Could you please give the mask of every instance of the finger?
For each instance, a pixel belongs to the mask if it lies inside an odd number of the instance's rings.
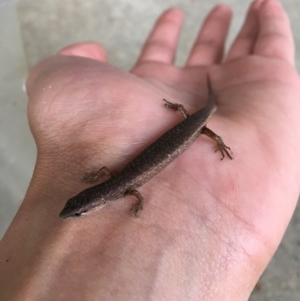
[[[258,36],[256,44],[254,49],[254,53],[263,56],[280,59],[287,61],[294,65],[294,43],[289,21],[288,17],[283,8],[279,2],[275,0],[267,0],[263,2],[259,11],[259,21],[260,27]]]
[[[265,0],[257,0],[253,1],[249,8],[245,21],[240,31],[232,45],[227,55],[226,60],[231,60],[239,58],[253,53],[254,48],[256,40],[259,30],[259,25],[258,12],[262,3]]]
[[[107,60],[107,55],[105,49],[100,44],[93,42],[86,42],[84,43],[79,43],[70,45],[65,47],[58,52],[58,54],[62,55],[77,56],[85,57],[97,60],[102,62],[106,62]]]
[[[164,13],[160,16],[155,25],[143,48],[139,58],[136,65],[146,62],[151,61],[166,63],[173,63],[175,56],[179,35],[183,22],[183,13],[178,9],[170,9]]]
[[[222,4],[215,7],[209,14],[205,20],[203,25],[194,44],[186,63],[187,66],[208,65],[220,62],[223,56],[224,45],[227,35],[229,27],[232,14],[230,8],[227,6]]]

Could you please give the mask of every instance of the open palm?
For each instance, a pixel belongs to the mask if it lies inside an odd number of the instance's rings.
[[[139,283],[141,298],[136,300],[146,300],[147,286],[153,284],[153,295],[162,293],[170,300],[195,300],[240,300],[247,297],[278,245],[295,207],[299,190],[299,175],[300,130],[298,114],[300,93],[298,76],[293,65],[293,41],[286,15],[277,1],[257,1],[252,4],[242,29],[225,58],[222,54],[232,12],[225,5],[218,6],[207,17],[184,67],[173,66],[178,36],[183,19],[180,10],[170,10],[160,17],[145,45],[138,61],[130,74],[105,63],[105,52],[96,45],[82,45],[66,48],[61,53],[42,62],[32,71],[28,81],[29,105],[29,119],[39,152],[35,175],[39,180],[33,180],[26,198],[31,198],[44,181],[44,195],[40,211],[36,219],[44,223],[44,234],[48,233],[48,242],[55,243],[62,223],[57,217],[67,199],[86,187],[80,180],[85,172],[107,166],[114,174],[163,133],[182,120],[182,116],[163,107],[162,98],[182,104],[191,113],[205,105],[207,101],[206,75],[210,75],[218,108],[208,125],[232,149],[235,159],[220,161],[221,155],[214,152],[214,143],[205,137],[201,137],[182,155],[151,181],[139,189],[145,200],[145,206],[138,220],[129,215],[131,196],[127,197],[106,207],[97,213],[64,223],[63,228],[67,231],[85,231],[89,233],[73,240],[68,237],[69,245],[65,247],[69,262],[76,262],[77,269],[72,271],[73,276],[66,287],[80,286],[72,301],[85,297],[85,284],[78,281],[84,274],[88,278],[94,295],[99,297],[105,286],[110,294],[118,283],[129,281]],[[105,253],[111,275],[114,262],[120,262],[115,268],[116,273],[108,283],[93,266],[101,261]],[[66,289],[65,283],[55,287],[60,292]],[[128,286],[128,293],[134,294],[136,287]],[[64,278],[67,271],[60,270],[60,277]],[[122,300],[123,291],[114,300]],[[122,250],[122,258],[115,250]],[[181,279],[188,279],[183,285]]]

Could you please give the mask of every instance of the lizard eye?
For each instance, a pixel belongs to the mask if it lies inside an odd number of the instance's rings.
[[[75,217],[80,217],[81,215],[85,215],[86,212],[87,214],[87,210],[83,210],[85,211],[81,211],[74,214]]]

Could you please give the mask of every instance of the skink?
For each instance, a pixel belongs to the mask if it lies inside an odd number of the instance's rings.
[[[216,107],[214,100],[214,96],[209,77],[207,75],[207,82],[209,101],[207,105],[190,116],[181,104],[175,104],[164,100],[167,108],[180,111],[185,119],[165,133],[145,149],[122,169],[117,175],[112,176],[108,168],[103,166],[96,174],[91,174],[87,178],[91,182],[99,176],[105,174],[111,177],[102,183],[86,189],[68,200],[65,206],[59,216],[63,219],[81,216],[99,209],[111,202],[128,195],[132,195],[136,197],[137,201],[132,207],[131,211],[134,216],[138,216],[138,212],[143,208],[143,198],[137,188],[143,185],[160,172],[181,154],[198,138],[200,134],[204,134],[213,139],[216,143],[216,151],[221,151],[222,159],[227,155],[231,160],[233,157],[230,148],[225,145],[220,137],[206,127],[207,122],[215,111]]]

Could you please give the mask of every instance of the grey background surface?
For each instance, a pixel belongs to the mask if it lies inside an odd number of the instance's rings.
[[[186,21],[182,32],[177,60],[178,65],[183,63],[196,35],[200,25],[206,14],[219,1],[183,0],[147,1],[129,0],[66,0],[62,1],[56,0],[49,1],[21,0],[17,7],[17,11],[20,24],[21,35],[23,39],[25,58],[29,68],[45,57],[54,53],[67,44],[81,41],[92,40],[100,42],[107,48],[110,63],[123,69],[129,69],[135,62],[144,40],[158,15],[167,8],[176,6],[182,9],[186,16]],[[255,291],[251,297],[252,301],[270,300],[277,301],[285,300],[294,301],[300,301],[300,210],[298,206],[280,247],[260,280],[260,289]],[[300,5],[299,0],[281,0],[290,18],[296,44],[296,58],[298,71],[300,67],[300,35],[299,31],[300,27],[299,17],[300,13]],[[234,18],[232,22],[228,43],[233,39],[242,23],[246,11],[250,1],[225,0],[221,1],[231,6],[234,12]],[[1,211],[5,221],[0,223],[0,236],[5,230],[8,224],[19,205],[19,201],[12,200],[8,197],[1,201]],[[21,180],[27,185],[31,175],[32,169],[28,168],[28,173]],[[32,140],[29,140],[28,149],[32,149]]]

